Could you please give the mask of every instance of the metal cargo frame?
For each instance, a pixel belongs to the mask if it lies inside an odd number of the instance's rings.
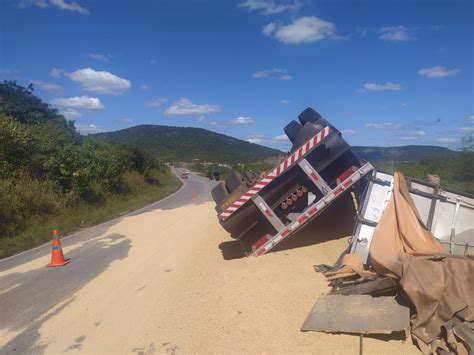
[[[449,253],[461,255],[474,255],[474,196],[450,189],[444,189],[438,185],[407,177],[408,189],[423,222],[432,232],[435,237],[441,242]],[[393,188],[393,175],[373,171],[360,208],[358,222],[355,228],[351,248],[351,252],[358,254],[364,264],[368,262],[370,246],[375,229],[391,196]]]

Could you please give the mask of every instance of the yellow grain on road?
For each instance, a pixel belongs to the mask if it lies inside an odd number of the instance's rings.
[[[333,263],[347,244],[346,238],[325,242],[307,247],[282,251],[257,258],[224,259],[217,245],[229,239],[228,234],[218,225],[213,203],[188,206],[173,210],[158,210],[126,218],[106,231],[102,237],[116,233],[131,241],[132,246],[127,257],[115,261],[101,274],[71,296],[68,304],[41,326],[36,346],[48,353],[78,351],[86,353],[187,353],[192,352],[209,353],[222,352],[358,354],[359,340],[358,336],[315,333],[302,333],[299,329],[318,296],[329,291],[322,275],[315,273],[312,267],[315,263]],[[379,340],[367,337],[364,341],[364,352],[368,354],[417,353],[416,348],[409,342]]]

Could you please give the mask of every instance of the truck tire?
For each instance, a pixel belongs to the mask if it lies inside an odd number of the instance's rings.
[[[254,183],[258,181],[258,179],[253,172],[245,171],[244,171],[243,175],[242,173],[244,179],[246,180],[248,188],[249,187],[251,187]]]
[[[311,138],[324,128],[322,125],[309,122],[307,122],[299,132],[295,140],[291,151],[293,151],[297,149],[304,144]]]
[[[220,206],[222,202],[228,198],[230,194],[224,182],[222,181],[211,190],[211,195],[217,206]]]
[[[308,107],[298,115],[299,120],[303,126],[308,122],[315,123],[320,119],[323,117],[316,111],[310,107]]]
[[[284,131],[285,133],[293,144],[298,134],[302,127],[302,125],[298,122],[294,120],[293,119],[284,129]]]
[[[228,190],[231,193],[238,189],[239,187],[243,185],[247,186],[247,184],[245,180],[239,172],[234,171],[226,178],[225,182]]]

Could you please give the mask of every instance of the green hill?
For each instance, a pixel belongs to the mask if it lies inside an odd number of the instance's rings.
[[[148,150],[161,160],[170,161],[191,161],[195,159],[233,164],[238,163],[249,163],[284,154],[278,150],[251,143],[228,136],[200,128],[182,127],[174,127],[158,125],[141,125],[118,131],[96,134],[95,137],[115,142],[137,146]],[[411,145],[395,147],[375,147],[353,146],[354,151],[362,158],[375,164],[389,164],[405,162],[419,162],[427,159],[458,156],[459,152],[453,151],[447,148],[436,146],[422,146]]]
[[[205,161],[209,161],[233,164],[238,163],[250,163],[262,160],[266,158],[283,154],[281,151],[248,142],[228,136],[200,128],[182,127],[174,127],[158,125],[141,125],[117,131],[97,134],[94,137],[120,143],[132,145],[145,149],[152,153],[156,158],[166,161],[191,161],[198,159]]]
[[[374,147],[354,146],[353,149],[360,157],[375,164],[382,162],[384,163],[407,162],[419,162],[423,160],[435,158],[446,158],[458,156],[461,152],[454,151],[447,148],[436,146],[408,145],[410,146],[386,147]]]

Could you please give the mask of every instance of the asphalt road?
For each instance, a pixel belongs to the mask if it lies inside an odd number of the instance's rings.
[[[61,239],[63,249],[73,247],[71,251],[66,253],[66,257],[71,259],[71,263],[63,267],[55,268],[37,268],[30,271],[8,272],[12,269],[46,256],[50,254],[51,248],[49,243],[39,247],[5,259],[0,261],[0,332],[20,332],[17,336],[5,344],[0,343],[0,353],[8,353],[12,351],[21,352],[22,344],[30,344],[36,339],[31,339],[31,335],[37,333],[33,330],[39,326],[38,322],[43,323],[42,316],[50,309],[73,294],[77,290],[104,271],[113,261],[127,257],[130,247],[130,241],[120,235],[109,235],[100,237],[106,230],[126,217],[160,209],[167,210],[176,208],[189,204],[199,204],[210,200],[210,190],[217,183],[190,173],[188,179],[182,179],[183,185],[180,190],[164,199],[140,209]],[[182,171],[177,169],[177,176],[181,175]]]

